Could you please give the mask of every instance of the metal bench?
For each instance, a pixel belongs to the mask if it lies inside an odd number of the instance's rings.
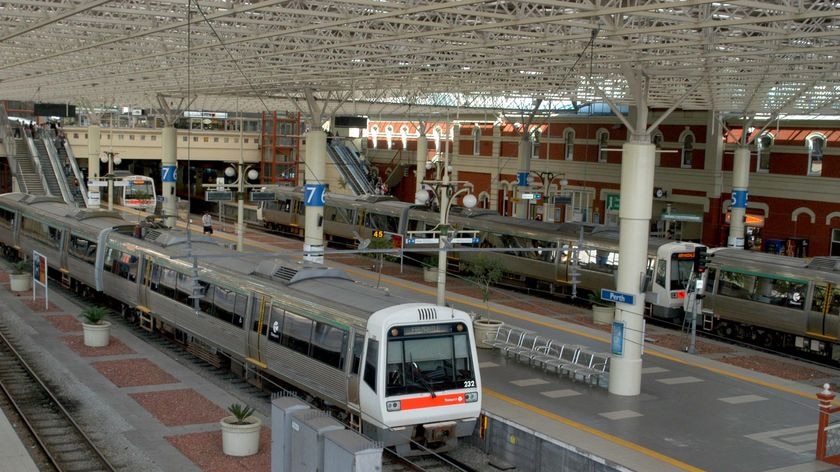
[[[529,366],[533,365],[537,359],[542,359],[542,357],[547,355],[551,352],[552,346],[557,343],[552,338],[541,337],[534,347],[534,348],[526,352],[521,352],[518,358],[520,361],[527,358]],[[560,352],[558,352],[554,357],[558,357]]]
[[[507,326],[500,327],[496,337],[496,338],[486,343],[494,348],[502,350],[510,346],[517,346],[521,344],[522,340],[526,333],[523,329]]]
[[[512,345],[504,348],[505,357],[511,356],[517,359],[524,353],[532,351],[536,348],[543,338],[534,333],[526,333],[521,339],[519,344],[515,346]]]
[[[573,363],[567,364],[563,366],[559,369],[559,375],[563,376],[568,375],[573,379],[574,372],[578,369],[589,369],[593,366],[597,353],[587,350],[581,349],[578,353],[578,355]]]
[[[544,371],[550,367],[554,368],[556,373],[561,374],[569,367],[567,366],[575,365],[582,350],[581,346],[571,345],[563,345],[558,354],[558,357],[546,360],[542,363]]]
[[[580,367],[574,368],[570,375],[573,380],[584,382],[591,386],[599,385],[605,387],[608,380],[606,374],[608,371],[610,355],[606,353],[592,353],[590,365],[587,367]]]

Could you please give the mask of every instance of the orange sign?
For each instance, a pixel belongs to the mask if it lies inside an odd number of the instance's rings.
[[[760,228],[764,226],[765,221],[765,217],[763,215],[749,214],[745,214],[745,226],[756,227]],[[731,218],[731,212],[727,212],[725,218],[726,224],[730,224]]]
[[[462,392],[457,394],[439,395],[433,398],[431,395],[423,397],[404,399],[400,401],[402,410],[406,410],[427,408],[463,404],[465,403],[465,396]]]

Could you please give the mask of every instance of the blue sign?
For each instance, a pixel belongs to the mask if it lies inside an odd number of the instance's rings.
[[[612,326],[611,347],[611,351],[613,355],[621,356],[623,355],[624,335],[624,322],[618,321],[614,321]]]
[[[747,208],[748,195],[748,191],[744,189],[733,189],[732,194],[732,208]]]
[[[162,182],[176,182],[177,176],[177,166],[161,166],[161,172]]]
[[[304,184],[305,200],[305,206],[320,207],[325,206],[325,202],[326,184]]]
[[[635,302],[635,296],[633,295],[606,289],[601,289],[601,299],[607,301],[619,303],[623,303],[633,305]]]
[[[523,187],[528,186],[528,177],[530,173],[527,171],[519,171],[517,174],[518,186]]]

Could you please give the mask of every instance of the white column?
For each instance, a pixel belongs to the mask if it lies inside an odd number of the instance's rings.
[[[634,304],[616,303],[615,322],[623,322],[623,335],[622,354],[612,356],[610,369],[609,392],[615,394],[629,396],[640,394],[642,369],[641,349],[644,341],[644,297],[640,285],[646,270],[648,237],[651,214],[655,158],[655,145],[647,143],[631,142],[624,144],[621,170],[620,229],[619,267],[617,281],[617,291],[634,296]],[[613,337],[617,334],[614,326]]]
[[[416,166],[416,189],[415,193],[419,192],[422,188],[422,182],[424,178],[426,170],[425,165],[426,165],[428,149],[428,141],[426,135],[420,135],[417,139]]]
[[[728,238],[727,246],[733,248],[744,249],[745,227],[745,215],[747,206],[749,174],[750,155],[748,147],[742,145],[735,149],[733,167],[733,178],[732,201],[730,220],[730,230]]]
[[[89,182],[93,180],[98,180],[100,176],[100,162],[99,158],[101,150],[100,146],[101,140],[101,127],[97,124],[91,124],[88,129],[88,172],[87,177]],[[88,194],[96,192],[98,197],[100,196],[99,191],[101,187],[96,187],[88,186]],[[97,197],[94,201],[101,201]]]
[[[518,200],[514,206],[514,218],[528,219],[528,211],[529,201],[523,200],[521,196],[523,192],[527,192],[530,188],[527,184],[527,178],[530,173],[531,145],[526,132],[519,141],[518,152],[518,162],[519,166],[517,196]]]
[[[305,260],[319,263],[323,263],[324,242],[323,232],[324,199],[326,191],[325,178],[325,162],[327,153],[326,140],[326,133],[319,129],[306,132],[305,167],[305,235],[304,244]]]
[[[162,222],[169,227],[176,227],[178,212],[176,191],[177,171],[177,132],[174,126],[167,126],[162,129],[162,151],[161,172],[163,204],[162,208],[164,217]]]

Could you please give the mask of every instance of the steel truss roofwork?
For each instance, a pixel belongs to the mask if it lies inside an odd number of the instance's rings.
[[[191,108],[249,111],[306,109],[305,94],[309,89],[316,99],[335,103],[337,113],[380,114],[423,114],[450,107],[466,110],[530,110],[538,103],[539,113],[561,111],[602,100],[588,76],[617,104],[634,105],[622,67],[645,71],[650,108],[667,108],[699,81],[680,108],[752,114],[763,113],[840,115],[840,2],[828,0],[734,1],[641,1],[333,0],[197,1],[123,0],[107,1],[13,0],[0,3],[0,99],[130,105],[157,109],[156,95],[196,96]]]

